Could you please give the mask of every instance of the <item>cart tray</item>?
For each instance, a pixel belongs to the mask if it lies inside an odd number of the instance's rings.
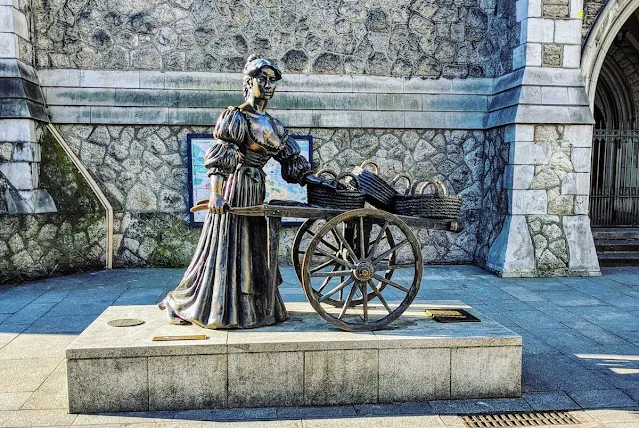
[[[291,201],[272,201],[269,203],[247,207],[232,207],[229,212],[236,215],[251,216],[282,217],[294,217],[312,219],[318,219],[322,218],[327,219],[332,218],[349,210],[322,207]],[[457,218],[446,219],[396,215],[409,226],[419,227],[456,232],[460,232],[462,229]]]

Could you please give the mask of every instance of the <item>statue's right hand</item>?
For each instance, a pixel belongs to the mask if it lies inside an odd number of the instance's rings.
[[[211,193],[209,200],[208,207],[209,211],[213,213],[219,214],[223,214],[225,212],[229,210],[229,205],[221,195],[213,193]]]

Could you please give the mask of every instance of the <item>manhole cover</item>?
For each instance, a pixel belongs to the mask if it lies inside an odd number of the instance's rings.
[[[145,323],[145,321],[137,319],[115,319],[117,320],[112,320],[107,323],[109,326],[116,327],[128,327],[141,325]]]
[[[561,425],[574,425],[580,422],[564,412],[536,412],[534,413],[512,413],[490,414],[471,415],[463,416],[462,419],[467,426],[472,428],[507,427],[536,426]]]

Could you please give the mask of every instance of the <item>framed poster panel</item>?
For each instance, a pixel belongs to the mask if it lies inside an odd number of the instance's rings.
[[[188,163],[188,176],[189,208],[195,205],[199,200],[208,199],[210,192],[210,183],[204,163],[205,154],[214,140],[212,134],[187,134]],[[295,201],[306,203],[307,199],[306,188],[294,183],[287,183],[281,176],[281,168],[279,163],[272,158],[263,169],[266,174],[266,202],[274,199]],[[301,136],[291,135],[300,147],[302,155],[312,164],[312,136],[308,135]],[[206,215],[206,211],[200,211],[195,213],[190,213],[190,224],[194,226],[202,226]],[[299,224],[305,220],[296,218],[283,218],[283,224],[288,225]]]

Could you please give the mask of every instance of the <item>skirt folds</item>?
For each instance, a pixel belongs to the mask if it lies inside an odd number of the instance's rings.
[[[277,286],[282,282],[279,270],[269,273],[267,247],[267,226],[265,217],[253,217],[225,214],[208,213],[206,217],[195,253],[178,287],[167,295],[165,302],[167,309],[179,318],[206,328],[253,328],[276,323],[287,319],[287,313],[278,290],[269,290],[270,275],[277,275]],[[261,168],[242,166],[224,182],[224,197],[232,207],[243,207],[263,204],[265,195],[265,177]]]

